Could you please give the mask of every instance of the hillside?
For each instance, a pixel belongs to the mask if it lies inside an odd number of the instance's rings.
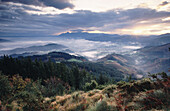
[[[143,71],[148,72],[154,73],[163,72],[163,71],[168,73],[168,69],[170,65],[170,53],[169,49],[170,47],[170,43],[166,44],[158,46],[153,46],[145,47],[141,49],[136,50],[134,54],[129,56],[132,57],[136,59],[136,67],[137,67]]]
[[[109,66],[104,65],[106,64],[95,62],[97,63],[88,61],[85,57],[71,55],[67,53],[61,52],[53,52],[46,54],[42,55],[26,56],[27,57],[20,56],[15,59],[16,58],[12,58],[10,59],[7,55],[7,58],[1,57],[0,62],[0,71],[1,69],[3,73],[7,74],[11,73],[12,74],[20,73],[23,72],[27,74],[32,71],[35,70],[37,70],[33,72],[36,73],[36,71],[38,75],[42,75],[40,74],[45,72],[40,72],[43,70],[40,70],[40,71],[32,67],[46,68],[43,65],[42,67],[36,66],[30,66],[31,65],[30,61],[36,62],[40,61],[40,64],[42,64],[42,61],[45,65],[47,62],[47,65],[49,61],[53,63],[55,65],[60,64],[60,63],[65,65],[70,68],[74,67],[75,66],[82,70],[86,70],[87,71],[94,76],[98,77],[97,78],[102,74],[103,76],[112,79],[113,77],[115,81],[124,80],[126,80],[126,76],[129,76],[129,74],[120,70],[118,69],[120,68],[111,65]],[[22,66],[19,65],[21,64],[20,62],[26,63]],[[4,62],[7,61],[9,62],[6,62],[6,65],[3,65],[3,61]],[[15,65],[17,67],[11,67],[11,65]],[[30,68],[27,66],[24,65],[28,64],[30,67]],[[134,73],[133,78],[136,78]],[[14,59],[12,62],[11,59]],[[24,69],[26,70],[22,70],[22,68]],[[19,59],[19,62],[17,62],[18,61]],[[42,69],[45,70],[47,69]],[[16,61],[17,63],[16,65]],[[21,68],[18,68],[19,67]]]
[[[99,78],[101,75],[108,78],[113,79],[114,79],[114,81],[126,80],[127,78],[125,77],[130,75],[126,73],[122,71],[121,71],[117,68],[113,66],[109,65],[111,66],[107,66],[102,63],[86,62],[61,62],[63,63],[70,67],[70,66],[74,66],[75,65],[79,67],[80,69],[84,69],[92,74],[97,78]],[[136,79],[136,76],[134,75],[132,75],[133,79]]]
[[[42,55],[39,55],[27,56],[24,58],[29,58],[34,61],[37,59],[37,60],[41,60],[44,62],[51,61],[55,63],[63,63],[70,67],[73,65],[78,66],[79,68],[87,70],[87,71],[92,73],[98,77],[101,74],[106,75],[104,76],[112,77],[117,81],[124,79],[130,75],[134,78],[138,78],[142,77],[142,72],[138,70],[131,66],[132,63],[133,65],[133,59],[130,58],[122,55],[116,54],[112,54],[98,60],[99,61],[94,62],[88,61],[85,57],[79,56],[71,55],[67,53],[61,52],[50,52],[50,53]],[[20,56],[17,58],[21,59],[24,57]]]
[[[139,76],[139,78],[142,77],[142,72],[136,69],[132,66],[135,62],[135,60],[130,57],[118,54],[112,53],[114,54],[110,54],[96,61],[99,63],[102,63],[103,64],[107,67],[114,67],[118,69],[118,70],[124,72],[122,73],[128,74],[134,76],[138,78]]]
[[[79,62],[83,62],[88,61],[85,57],[79,56],[71,55],[67,53],[61,52],[50,52],[50,53],[42,55],[40,55],[26,56],[27,59],[27,57],[32,59],[33,60],[37,59],[40,60],[44,61],[45,62],[49,60],[53,61],[54,62],[69,61],[70,61],[70,62],[75,60],[76,61],[77,60]],[[18,57],[21,58],[22,58],[22,56]]]
[[[170,50],[169,52],[170,44],[170,43],[167,44],[154,46],[150,46],[146,47],[136,50],[137,52],[137,54],[144,56],[146,56],[154,58],[165,58],[163,57],[167,58],[165,57],[170,57],[169,54],[170,56]]]
[[[163,34],[158,36],[154,39],[151,41],[152,45],[153,45],[157,46],[155,45],[161,45],[165,44],[170,43],[170,33],[165,33],[167,34]]]
[[[58,44],[46,44],[48,45],[34,46],[23,48],[18,48],[10,50],[8,50],[0,51],[0,55],[2,56],[3,55],[12,55],[14,57],[22,56],[26,56],[40,54],[45,54],[52,51],[58,51],[73,52],[71,51],[65,46]]]

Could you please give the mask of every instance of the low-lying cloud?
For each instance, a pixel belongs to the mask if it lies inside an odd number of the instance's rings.
[[[44,45],[52,43],[59,44],[61,44],[67,47],[72,51],[75,53],[73,54],[84,56],[91,60],[95,60],[105,56],[108,54],[115,53],[122,53],[127,51],[131,51],[131,50],[139,48],[141,47],[139,46],[137,46],[134,48],[134,46],[131,46],[119,43],[119,44],[117,43],[107,42],[91,41],[83,39],[66,39],[50,37],[46,38],[47,37],[35,37],[37,38],[31,37],[33,38],[10,38],[11,42],[5,42],[0,44],[4,47],[1,49],[0,50],[0,55],[3,51],[7,50],[11,50],[17,48],[24,48],[32,46],[37,46]],[[13,51],[9,51],[11,55],[11,53]],[[41,53],[43,53],[42,51]]]

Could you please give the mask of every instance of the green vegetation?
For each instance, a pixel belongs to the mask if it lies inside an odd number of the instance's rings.
[[[51,61],[43,62],[41,60],[37,60],[33,61],[28,58],[26,59],[15,59],[4,55],[4,58],[0,59],[0,70],[3,70],[0,74],[0,110],[5,111],[105,111],[135,111],[158,110],[170,110],[170,95],[169,97],[170,89],[170,77],[166,73],[150,74],[148,78],[144,78],[140,80],[132,80],[130,76],[127,81],[122,81],[116,82],[112,77],[111,79],[101,74],[98,76],[93,75],[81,67],[77,66],[73,63],[66,65],[63,63],[59,63],[57,64]]]
[[[116,68],[110,65],[105,66],[105,65],[101,63],[85,62],[68,62],[64,61],[66,62],[61,62],[67,65],[69,67],[73,66],[77,66],[81,69],[85,69],[86,71],[90,72],[97,77],[101,76],[102,73],[103,77],[108,79],[109,77],[111,81],[112,81],[114,77],[114,81],[119,81],[123,79],[124,77],[124,73],[120,71]]]
[[[66,61],[70,62],[83,62],[81,60],[75,59],[70,59]]]

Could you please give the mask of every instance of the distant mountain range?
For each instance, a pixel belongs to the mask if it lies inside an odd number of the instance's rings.
[[[104,41],[119,42],[131,42],[138,41],[146,39],[146,37],[142,36],[139,37],[130,35],[124,35],[112,34],[96,33],[79,32],[71,32],[73,33],[66,32],[68,33],[63,33],[57,36],[58,37],[70,39],[70,38],[75,39],[84,39],[92,41]]]
[[[126,35],[110,34],[99,33],[95,33],[79,32],[71,32],[73,33],[68,32],[67,33],[63,33],[57,36],[57,37],[61,38],[74,39],[84,39],[92,41],[108,41],[121,43],[126,44],[128,42],[138,42],[146,46],[149,45],[160,45],[168,43],[170,43],[170,33],[164,34],[157,36],[142,36]]]
[[[0,55],[2,56],[3,55],[10,55],[14,57],[20,56],[24,56],[39,55],[44,54],[54,51],[65,52],[70,53],[74,52],[70,50],[65,46],[58,44],[48,44],[46,45],[38,46],[34,46],[23,48],[18,48],[11,50],[0,51]]]

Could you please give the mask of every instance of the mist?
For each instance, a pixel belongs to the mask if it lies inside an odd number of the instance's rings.
[[[36,37],[24,38],[18,37],[14,37],[12,38],[5,38],[10,41],[8,42],[6,42],[0,43],[1,49],[0,47],[0,52],[2,51],[11,50],[17,48],[24,48],[32,46],[39,46],[48,44],[52,43],[64,45],[64,46],[69,47],[67,48],[75,53],[73,53],[71,54],[77,55],[84,56],[90,60],[96,60],[107,55],[108,54],[114,53],[121,54],[127,53],[127,52],[135,50],[133,49],[138,49],[142,47],[143,46],[139,45],[137,46],[132,43],[130,44],[126,44],[126,45],[122,43],[114,43],[110,41],[107,42],[93,41],[82,39],[69,39],[53,37]]]

